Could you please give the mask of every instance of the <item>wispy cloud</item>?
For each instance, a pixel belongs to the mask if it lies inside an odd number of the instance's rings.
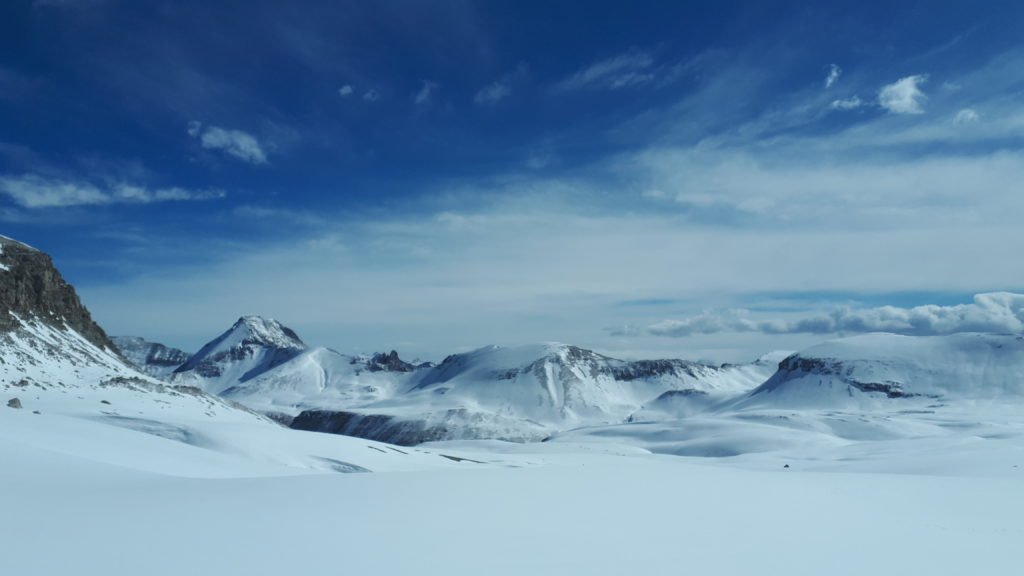
[[[525,63],[520,63],[516,70],[502,77],[478,90],[474,97],[474,103],[480,106],[494,105],[503,100],[512,94],[514,84],[521,84],[528,76],[529,70]]]
[[[905,77],[891,84],[882,87],[879,92],[878,99],[879,105],[892,113],[899,114],[924,114],[923,102],[927,99],[920,86],[928,81],[928,76],[923,74]]]
[[[825,88],[829,88],[833,86],[839,79],[842,73],[842,69],[836,64],[831,64],[829,72],[825,80]]]
[[[191,121],[187,126],[187,132],[189,136],[198,139],[203,148],[214,150],[219,150],[239,160],[253,164],[264,164],[268,162],[263,147],[255,136],[241,130],[227,129],[215,126],[203,126],[199,121]]]
[[[948,306],[926,305],[909,308],[890,306],[859,308],[842,307],[826,314],[811,315],[793,320],[754,319],[748,310],[727,310],[719,312],[709,312],[678,320],[666,320],[649,326],[647,332],[655,336],[679,337],[726,332],[756,332],[768,334],[794,334],[803,333],[818,334],[884,332],[908,335],[940,335],[965,332],[1024,332],[1024,294],[998,292],[975,295],[973,303]]]
[[[966,108],[958,111],[954,118],[954,123],[958,125],[977,123],[980,119],[980,114],[972,108]]]
[[[380,100],[381,96],[379,92],[375,89],[368,89],[363,95],[363,100],[367,102],[375,102]]]
[[[474,102],[478,105],[492,105],[499,102],[511,94],[511,88],[506,82],[500,81],[497,81],[484,87],[479,90],[474,97]]]
[[[205,190],[192,190],[178,187],[154,188],[125,183],[116,183],[105,187],[82,181],[48,178],[32,174],[17,176],[0,176],[0,192],[8,196],[15,202],[25,208],[48,208],[90,205],[103,205],[120,203],[131,204],[143,204],[172,201],[207,200],[222,198],[226,195],[223,191],[211,189]]]
[[[844,99],[837,99],[831,102],[830,107],[837,110],[845,110],[843,111],[858,109],[866,104],[857,96]]]
[[[571,75],[555,85],[555,91],[562,92],[585,89],[598,90],[613,90],[643,85],[652,82],[655,78],[652,68],[654,60],[650,54],[637,50],[631,50],[611,58],[599,61]]]
[[[339,88],[338,92],[341,97],[346,98],[353,95],[354,91],[353,87],[347,84]]]
[[[427,80],[423,80],[420,90],[416,92],[413,96],[414,103],[418,105],[422,105],[431,101],[433,95],[438,88],[438,84],[435,82]]]

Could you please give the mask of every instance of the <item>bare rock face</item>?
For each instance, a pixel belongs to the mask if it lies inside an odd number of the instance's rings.
[[[7,403],[8,408],[20,409],[22,408],[22,404],[19,398],[11,398]]]
[[[108,336],[93,320],[90,314],[80,301],[73,287],[66,282],[54,266],[49,255],[14,240],[0,236],[0,333],[7,332],[20,326],[14,315],[24,319],[32,317],[58,328],[67,325],[98,347],[117,350]]]
[[[392,350],[389,354],[377,353],[373,355],[367,363],[367,369],[372,372],[382,371],[397,372],[411,372],[417,367],[402,360],[401,360],[396,351]]]
[[[137,368],[150,375],[159,378],[165,378],[180,366],[187,362],[191,357],[191,355],[179,349],[171,347],[155,342],[151,342],[139,337],[123,336],[110,337],[125,358]]]

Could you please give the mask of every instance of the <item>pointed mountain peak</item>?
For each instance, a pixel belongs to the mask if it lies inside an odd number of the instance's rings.
[[[306,350],[306,346],[294,331],[275,320],[254,315],[241,317],[225,332],[207,344],[188,360],[174,371],[175,376],[191,372],[199,378],[216,380],[212,385],[201,385],[205,390],[220,393],[224,387],[250,379],[291,359]]]
[[[305,350],[306,346],[294,331],[273,319],[252,315],[240,317],[229,330],[223,335],[225,339],[221,343],[230,346],[241,344],[252,344],[285,349],[292,348]]]

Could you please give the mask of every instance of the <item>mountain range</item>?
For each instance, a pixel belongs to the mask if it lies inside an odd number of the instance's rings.
[[[246,315],[191,356],[179,353],[182,363],[171,371],[165,362],[170,348],[132,337],[118,340],[132,344],[132,355],[150,374],[161,370],[169,383],[192,386],[238,402],[299,429],[354,435],[401,444],[416,444],[431,440],[487,438],[521,441],[541,440],[556,431],[586,425],[622,422],[647,402],[669,391],[695,391],[716,398],[725,398],[756,387],[775,371],[775,363],[766,359],[747,365],[715,366],[673,359],[628,361],[615,359],[575,346],[553,343],[506,348],[491,345],[466,353],[450,355],[438,364],[406,362],[394,351],[366,356],[349,356],[327,348],[307,346],[295,332],[274,319]]]
[[[726,418],[736,430],[772,410],[886,410],[926,412],[962,400],[1021,399],[1024,395],[1024,335],[966,334],[924,337],[872,334],[836,339],[796,353],[774,353],[746,365],[712,365],[675,359],[625,361],[569,344],[548,343],[511,347],[490,346],[448,356],[438,363],[407,363],[396,351],[352,356],[304,342],[295,331],[273,319],[246,315],[193,354],[138,337],[108,337],[44,253],[9,238],[0,237],[0,304],[9,312],[0,319],[0,389],[9,392],[51,392],[99,395],[116,387],[160,395],[160,401],[239,418],[273,421],[301,430],[327,432],[405,445],[444,440],[492,439],[531,442],[604,429],[635,431],[652,422],[689,422]]]

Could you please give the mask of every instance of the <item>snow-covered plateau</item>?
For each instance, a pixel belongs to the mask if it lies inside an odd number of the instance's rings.
[[[245,317],[193,355],[140,339],[108,338],[43,253],[0,236],[0,476],[0,573],[22,576],[85,575],[263,575],[298,573],[553,575],[576,574],[1017,574],[1024,531],[1024,335],[988,334],[916,337],[870,334],[831,341],[791,354],[771,355],[746,365],[714,366],[678,360],[622,361],[564,343],[483,348],[430,364],[404,362],[396,353],[354,356],[305,344],[295,332],[268,318]],[[299,430],[296,422],[356,436]],[[383,435],[410,447],[373,440]]]

